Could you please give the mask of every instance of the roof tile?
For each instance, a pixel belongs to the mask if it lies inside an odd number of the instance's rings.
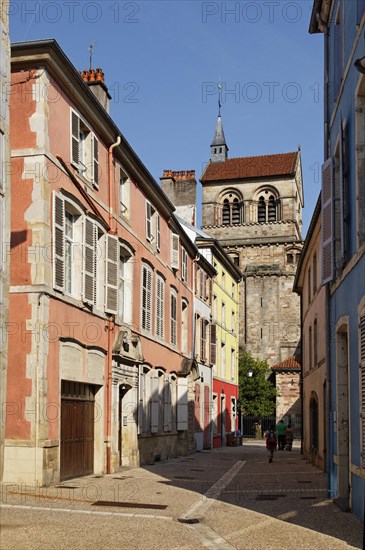
[[[301,366],[298,362],[295,357],[289,357],[289,358],[271,367],[272,370],[285,370],[294,371],[301,370]]]
[[[239,179],[285,175],[291,175],[295,173],[298,152],[284,153],[278,154],[236,158],[228,159],[223,162],[210,162],[207,166],[201,180],[203,182],[220,180]]]

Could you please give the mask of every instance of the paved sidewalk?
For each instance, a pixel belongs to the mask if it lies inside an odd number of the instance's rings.
[[[67,549],[113,549],[120,548],[124,550],[173,549],[185,550],[207,548],[222,550],[273,550],[287,548],[302,550],[362,548],[362,525],[353,515],[340,512],[326,496],[326,476],[303,459],[297,447],[291,452],[282,451],[275,453],[274,462],[269,465],[263,442],[246,441],[242,447],[206,451],[141,468],[126,469],[114,475],[79,478],[48,488],[2,485],[1,529],[0,550]]]

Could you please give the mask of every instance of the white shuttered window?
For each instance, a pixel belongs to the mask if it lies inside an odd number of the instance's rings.
[[[164,338],[164,304],[165,282],[161,276],[157,276],[156,283],[156,335],[162,339]]]
[[[106,240],[106,274],[105,289],[106,293],[105,298],[105,312],[116,314],[118,311],[118,297],[119,275],[118,271],[120,255],[119,241],[114,235],[107,235]]]
[[[325,284],[333,280],[334,262],[334,219],[333,180],[333,161],[331,157],[322,165],[322,192],[321,194],[322,210],[322,284]]]
[[[178,344],[177,343],[177,294],[175,290],[171,288],[170,303],[170,342],[174,345]]]
[[[143,265],[142,270],[142,312],[141,325],[143,329],[149,332],[152,332],[152,325],[151,321],[152,317],[151,313],[152,303],[152,271],[150,267],[146,265]]]

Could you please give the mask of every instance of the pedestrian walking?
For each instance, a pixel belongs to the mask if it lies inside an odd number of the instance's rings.
[[[276,452],[277,443],[277,439],[274,425],[271,425],[269,429],[265,432],[266,446],[268,454],[269,462],[270,464],[273,460],[273,455],[275,450]]]
[[[283,420],[281,419],[278,423],[276,427],[277,428],[278,440],[278,450],[284,450],[285,444],[285,436],[286,426]]]
[[[294,437],[293,430],[290,423],[288,425],[285,432],[285,447],[287,451],[291,451]]]

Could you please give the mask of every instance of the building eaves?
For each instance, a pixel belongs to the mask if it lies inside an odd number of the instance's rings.
[[[242,280],[242,274],[236,267],[233,263],[228,255],[220,244],[217,240],[210,237],[206,239],[201,237],[196,239],[196,244],[198,248],[210,248],[213,254],[221,263],[230,274],[234,278],[237,283]]]
[[[93,125],[99,136],[109,146],[115,142],[119,135],[122,143],[114,149],[114,155],[151,201],[159,206],[162,213],[169,217],[176,208],[162,190],[160,186],[135,152],[111,117],[102,106],[72,63],[61,48],[55,39],[40,40],[14,43],[11,46],[11,67],[24,68],[34,67],[45,68],[77,106],[83,105],[83,113],[89,122],[93,121]]]

